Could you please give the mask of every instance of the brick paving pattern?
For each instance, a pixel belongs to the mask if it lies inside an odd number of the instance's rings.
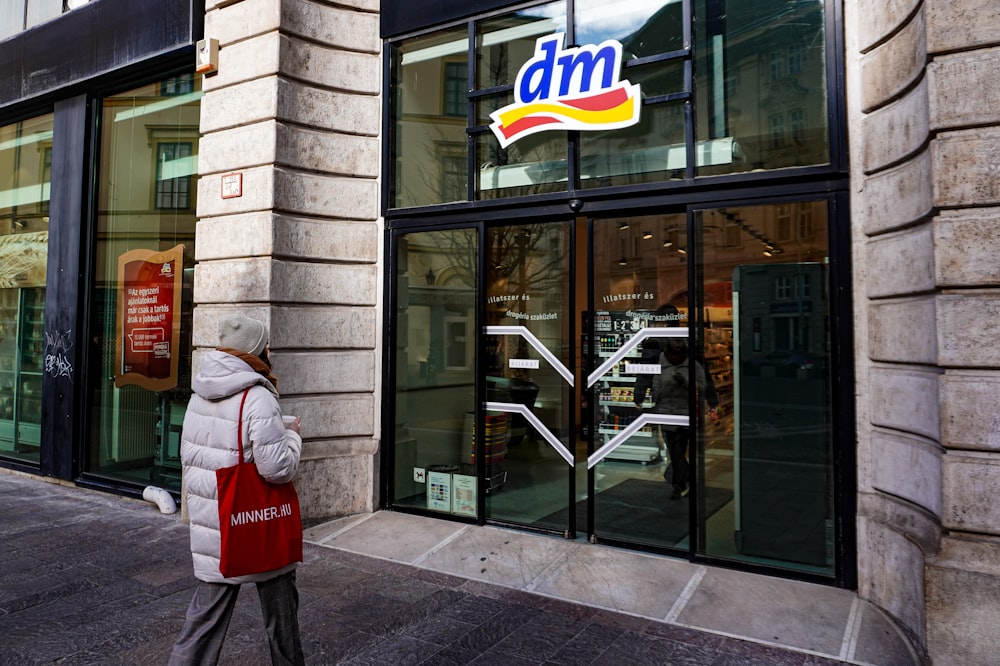
[[[298,575],[301,627],[307,663],[392,666],[473,664],[482,666],[561,665],[800,666],[846,663],[598,609],[308,544]],[[0,471],[0,664],[98,664],[102,666],[165,664],[194,588],[186,527],[178,515],[162,515],[153,504],[54,484]],[[243,587],[220,663],[241,666],[270,664],[254,587]]]

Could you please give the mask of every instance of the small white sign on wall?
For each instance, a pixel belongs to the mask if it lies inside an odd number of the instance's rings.
[[[221,197],[224,199],[242,197],[242,173],[237,172],[222,175],[221,180]]]
[[[528,369],[539,369],[540,365],[538,359],[509,359],[509,368]]]

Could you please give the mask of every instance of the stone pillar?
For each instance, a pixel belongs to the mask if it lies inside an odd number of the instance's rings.
[[[196,247],[194,333],[196,371],[204,349],[214,347],[218,317],[237,310],[264,319],[270,326],[272,359],[280,384],[282,411],[302,416],[303,453],[297,485],[305,521],[369,511],[377,507],[378,391],[381,222],[379,216],[379,150],[381,67],[377,0],[351,0],[335,5],[305,0],[206,0],[205,36],[220,41],[218,72],[203,78]],[[222,176],[238,173],[242,180],[242,196],[222,198]]]
[[[860,595],[889,611],[934,663],[993,663],[1000,647],[1000,502],[1000,417],[996,417],[1000,360],[1000,267],[1000,95],[994,76],[1000,65],[1000,17],[994,0],[861,0],[845,3],[847,74],[851,136],[858,399],[858,533]]]

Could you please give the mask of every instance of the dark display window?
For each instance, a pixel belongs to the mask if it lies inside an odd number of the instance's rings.
[[[87,464],[84,471],[121,482],[146,485],[152,483],[176,492],[180,490],[180,431],[190,391],[192,301],[197,167],[201,92],[199,78],[179,76],[130,90],[102,99],[97,224],[93,282],[91,338],[99,343],[92,361]]]
[[[36,464],[40,463],[42,378],[45,367],[44,318],[48,248],[49,209],[53,131],[53,116],[50,114],[0,127],[0,456]],[[59,373],[58,365],[54,362],[50,372]]]

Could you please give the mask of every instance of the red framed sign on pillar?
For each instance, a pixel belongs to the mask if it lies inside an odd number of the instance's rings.
[[[120,387],[127,385],[137,385],[152,391],[163,391],[175,387],[178,381],[183,255],[183,244],[166,251],[138,249],[119,255],[118,269],[115,386]]]

